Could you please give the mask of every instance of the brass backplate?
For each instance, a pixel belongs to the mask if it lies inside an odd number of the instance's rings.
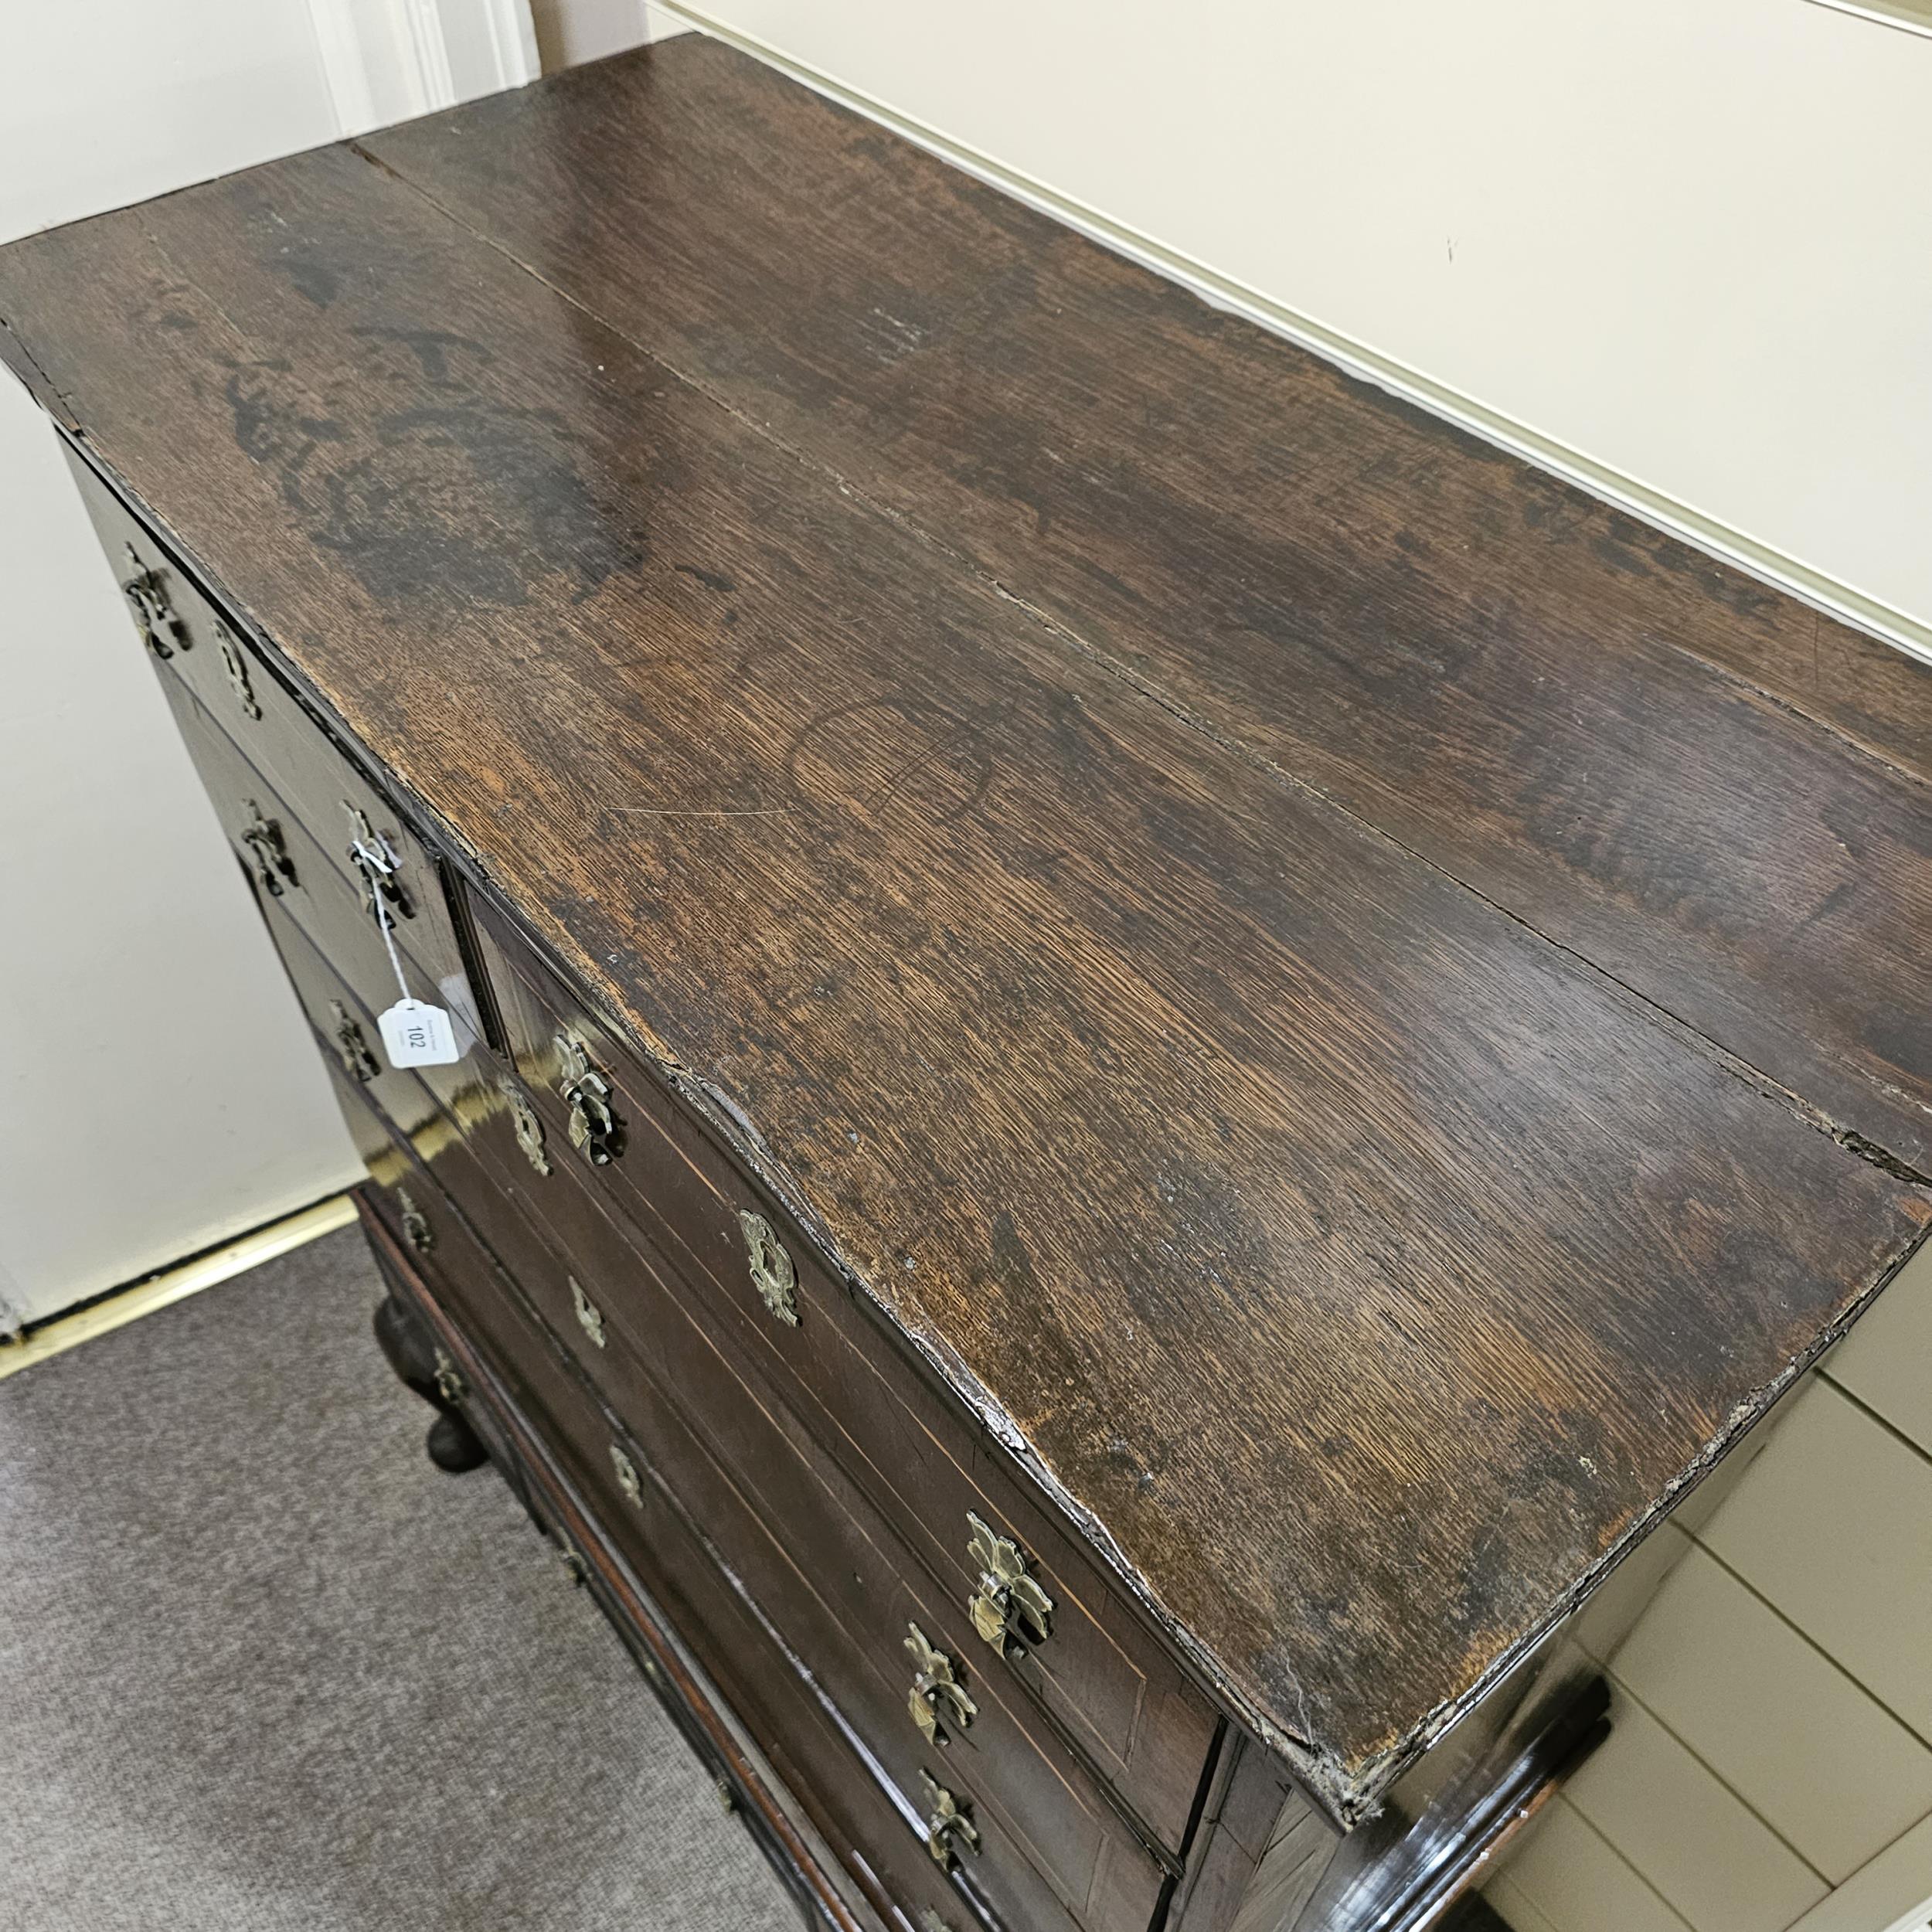
[[[969,1556],[979,1570],[979,1581],[968,1603],[975,1630],[985,1641],[1011,1658],[1022,1655],[1027,1647],[1043,1643],[1051,1633],[1054,1602],[1029,1572],[1028,1557],[1015,1542],[999,1534],[975,1513],[968,1511]]]

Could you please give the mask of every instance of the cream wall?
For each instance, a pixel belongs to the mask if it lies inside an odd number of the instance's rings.
[[[1420,386],[1627,496],[1932,651],[1932,39],[1801,0],[1617,0],[1617,5],[1552,6],[1545,0],[1208,0],[1179,14],[1166,0],[702,0],[683,11],[776,52],[1175,258],[1288,322],[1414,373]]]
[[[6,9],[0,72],[0,240],[151,196],[262,158],[333,138],[337,131],[307,0],[70,0],[67,5],[12,5]]]
[[[0,810],[9,832],[0,847],[0,1323],[39,1318],[316,1199],[355,1175],[353,1155],[285,983],[176,734],[46,422],[10,378],[0,381]],[[94,0],[92,4],[10,9],[0,70],[0,240],[332,138],[337,130],[305,0],[200,0],[162,6]]]

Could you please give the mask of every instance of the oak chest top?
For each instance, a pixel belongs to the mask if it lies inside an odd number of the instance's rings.
[[[1219,1696],[1347,1819],[1611,1566],[1859,1310],[1932,1218],[1932,679],[1907,660],[1129,265],[730,51],[693,36],[375,137],[275,163],[0,250],[4,353],[51,413],[259,630],[261,641],[641,1048],[719,1119],[824,1248],[1049,1488]]]

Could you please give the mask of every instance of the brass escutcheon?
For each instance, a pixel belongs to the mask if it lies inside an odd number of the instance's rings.
[[[594,1345],[600,1350],[606,1347],[607,1339],[604,1318],[600,1310],[590,1299],[576,1278],[573,1276],[567,1277],[577,1321]]]
[[[395,1195],[405,1238],[411,1248],[421,1255],[432,1252],[435,1244],[434,1229],[408,1191],[398,1188]]]
[[[192,648],[192,640],[181,618],[174,610],[159,573],[146,565],[131,543],[124,550],[133,573],[121,583],[144,644],[158,659],[165,660]]]
[[[295,866],[288,852],[278,821],[264,816],[257,801],[245,800],[251,820],[243,829],[240,836],[259,885],[271,896],[282,897],[287,887],[299,885]]]
[[[591,1165],[604,1165],[614,1160],[623,1151],[623,1128],[611,1104],[613,1090],[608,1080],[591,1061],[583,1043],[565,1031],[556,1035],[553,1045],[561,1076],[558,1089],[569,1109],[568,1132],[570,1141]]]
[[[517,1144],[533,1168],[541,1175],[549,1176],[553,1171],[546,1148],[544,1129],[540,1118],[516,1083],[506,1077],[502,1081],[502,1090],[508,1103]]]
[[[352,828],[352,842],[348,855],[359,882],[363,910],[383,929],[393,926],[398,920],[413,918],[415,906],[399,876],[402,862],[386,837],[374,828],[363,810],[345,799],[341,802]]]
[[[614,1443],[609,1447],[609,1454],[620,1487],[628,1502],[634,1507],[641,1507],[643,1498],[641,1478],[634,1464],[621,1447]]]
[[[217,621],[215,627],[216,638],[226,679],[243,715],[253,720],[259,720],[264,714],[253,691],[249,670],[239,645],[226,626]]]
[[[468,1393],[468,1386],[454,1361],[441,1348],[436,1349],[434,1379],[439,1394],[445,1403],[454,1406],[461,1403]]]
[[[747,1246],[750,1279],[770,1313],[787,1325],[798,1325],[800,1319],[795,1264],[767,1219],[753,1211],[740,1210],[738,1216]]]
[[[1051,1634],[1053,1601],[1030,1574],[1028,1557],[1013,1541],[997,1533],[975,1513],[968,1511],[969,1556],[979,1569],[979,1582],[968,1603],[975,1630],[985,1641],[1015,1662],[1030,1646],[1043,1643]]]

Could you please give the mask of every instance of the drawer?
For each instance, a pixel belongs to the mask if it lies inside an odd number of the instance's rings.
[[[418,1153],[427,1159],[443,1140],[457,1133],[435,1096],[411,1071],[395,1070],[384,1059],[374,1015],[334,972],[278,900],[262,903],[263,914],[287,973],[321,1047],[343,1078],[362,1087],[391,1131],[408,1140]]]
[[[970,1621],[909,1554],[858,1488],[672,1281],[634,1257],[621,1277],[572,1274],[545,1234],[512,1226],[516,1214],[497,1196],[485,1238],[520,1254],[510,1270],[666,1485],[705,1528],[723,1562],[766,1605],[790,1642],[825,1672],[827,1685],[870,1747],[907,1789],[928,1769],[970,1803],[982,1828],[995,1824],[1075,1918],[1091,1927],[1143,1927],[1151,1921],[1167,1873],[1005,1672],[979,1667]],[[968,1702],[936,1691],[937,1733],[929,1738],[911,1713],[917,1667],[907,1645],[917,1635],[933,1646]],[[457,1191],[488,1185],[461,1149],[440,1165]]]
[[[909,1932],[910,1920],[881,1890],[869,1866],[862,1874],[840,1865],[787,1788],[800,1777],[796,1764],[775,1764],[749,1736],[663,1610],[568,1488],[552,1454],[487,1360],[400,1251],[363,1190],[359,1217],[386,1289],[418,1319],[463,1383],[462,1410],[501,1476],[617,1632],[728,1809],[735,1809],[804,1913],[804,1923],[852,1932]],[[748,1655],[766,1641],[740,1606],[726,1599],[710,1606],[707,1615],[728,1652]],[[950,1932],[968,1920],[921,1914],[920,1932]],[[883,1792],[869,1793],[880,1815],[881,1836],[899,1824]],[[802,1726],[817,1725],[834,1750],[839,1747],[819,1713],[806,1706],[798,1713]]]
[[[348,880],[328,865],[296,815],[211,721],[191,694],[163,679],[178,726],[223,831],[252,883],[286,960],[290,952],[281,936],[291,924],[299,930],[355,996],[350,1005],[359,1011],[345,1023],[323,1006],[310,1008],[312,1020],[346,1066],[365,1053],[379,1066],[386,1066],[375,1017],[400,997],[396,975],[379,930]],[[474,1002],[452,936],[420,923],[403,932],[397,957],[413,996],[444,1006],[455,1017],[458,1042],[469,1049],[458,1062],[420,1070],[439,1102],[457,1120],[505,1107],[495,1060],[478,1046]],[[291,960],[289,970],[301,986],[303,975]]]
[[[509,1049],[562,1162],[645,1251],[659,1251],[731,1345],[776,1386],[944,1590],[957,1621],[978,1600],[992,1636],[972,1645],[979,1662],[1006,1671],[1121,1798],[1151,1838],[1178,1851],[1216,1734],[1214,1714],[1145,1624],[972,1420],[932,1386],[852,1294],[821,1271],[784,1211],[746,1179],[709,1132],[558,981],[490,907],[478,905],[475,929]],[[596,1165],[571,1153],[569,1106],[560,1091],[581,1065],[608,1085],[615,1126]],[[1011,1574],[1025,1570],[1005,1604],[988,1608],[987,1573]],[[1037,1590],[1048,1600],[1049,1634],[1039,1641],[1022,1598]],[[775,1311],[754,1277],[753,1260],[763,1263]],[[1000,1609],[1016,1634],[997,1643]],[[549,1182],[536,1181],[523,1190],[538,1200]]]
[[[427,963],[448,954],[460,961],[439,866],[393,801],[353,764],[290,689],[219,611],[168,553],[82,463],[71,463],[91,519],[164,679],[192,692],[214,723],[244,750],[248,761],[292,810],[330,862],[359,894],[363,876],[349,854],[354,842],[382,843],[397,863],[383,894],[400,931],[416,936],[415,953]]]
[[[640,1475],[634,1490],[621,1483],[608,1451],[614,1440],[628,1443],[520,1305],[505,1281],[429,1178],[394,1146],[365,1195],[384,1227],[410,1257],[430,1294],[508,1386],[521,1413],[550,1449],[585,1505],[723,1692],[742,1724],[832,1845],[896,1907],[901,1927],[938,1925],[963,1932],[976,1925],[1033,1932],[1069,1932],[1069,1923],[1049,1900],[1029,1899],[1025,1912],[1001,1911],[988,1889],[992,1862],[1007,1852],[989,1830],[979,1853],[961,1856],[958,1872],[944,1871],[924,1844],[925,1793],[907,1794],[883,1774],[776,1637],[756,1600],[730,1584],[706,1549],[702,1534],[628,1447]],[[345,1110],[372,1118],[359,1091],[338,1080]]]
[[[929,1764],[992,1820],[1075,1916],[1090,1926],[1144,1926],[1151,1921],[1166,1872],[1004,1672],[980,1670],[968,1620],[906,1551],[856,1485],[821,1450],[762,1378],[742,1362],[675,1279],[628,1247],[567,1173],[559,1179],[577,1199],[563,1216],[580,1237],[567,1243],[514,1206],[466,1148],[442,1134],[430,1162],[439,1181],[673,1492],[705,1527],[725,1566],[759,1597],[791,1644],[828,1674],[834,1656],[846,1661],[828,1687],[869,1744],[910,1788]],[[910,1713],[915,1667],[906,1646],[915,1630],[944,1651],[970,1703],[968,1723],[946,1723],[929,1742]],[[553,1214],[570,1196],[553,1189],[546,1199]]]
[[[762,1379],[735,1359],[665,1269],[629,1246],[567,1168],[543,1194],[546,1207],[574,1232],[567,1243],[501,1188],[410,1073],[377,1069],[337,1052],[343,1071],[428,1163],[440,1186],[687,1509],[702,1521],[726,1566],[760,1597],[791,1645],[826,1671],[834,1654],[848,1659],[832,1693],[906,1788],[917,1788],[920,1754],[943,1753],[958,1792],[987,1814],[1069,1910],[1090,1926],[1143,1926],[1150,1922],[1166,1873],[1002,1672],[981,1681],[964,1615],[936,1590],[851,1480],[828,1461]],[[915,1628],[949,1655],[974,1711],[966,1726],[946,1725],[929,1746],[910,1713],[914,1667],[905,1645]],[[301,1000],[326,1049],[356,1003],[277,907],[268,915]],[[720,1485],[741,1499],[735,1509],[718,1502]]]

